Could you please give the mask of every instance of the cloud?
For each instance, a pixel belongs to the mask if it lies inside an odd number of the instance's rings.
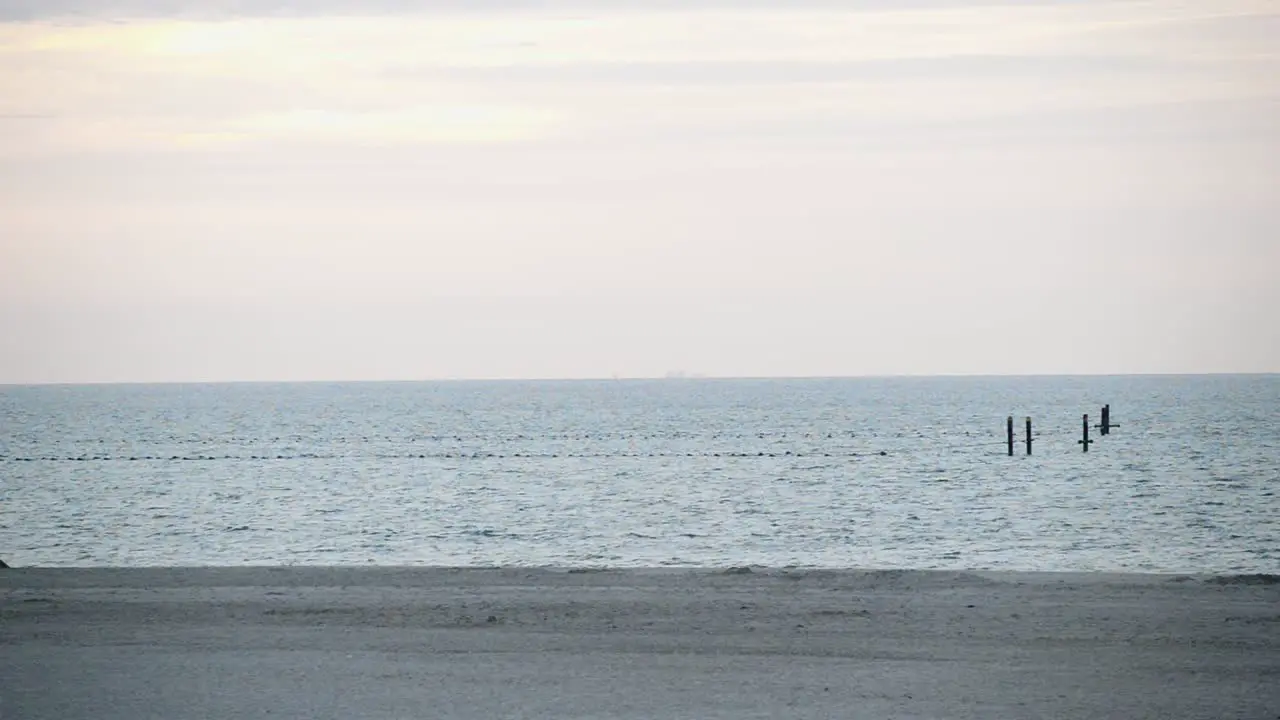
[[[252,116],[232,122],[230,133],[238,138],[264,142],[367,142],[393,145],[407,143],[497,143],[546,138],[558,121],[554,114],[518,107],[449,105],[432,107],[407,108],[399,111],[359,113],[306,110]]]
[[[688,86],[831,84],[949,79],[972,80],[996,79],[1077,80],[1121,73],[1168,73],[1195,69],[1195,65],[1171,59],[1144,58],[1126,55],[1113,56],[989,55],[974,54],[919,57],[879,58],[839,61],[748,61],[567,62],[555,64],[514,64],[498,66],[453,66],[431,65],[420,68],[390,68],[386,74],[393,79],[552,84],[587,83]]]
[[[689,139],[717,133],[765,138],[788,132],[883,137],[894,129],[961,128],[1002,118],[1017,119],[1183,104],[1264,102],[1278,93],[1272,78],[1280,63],[1252,28],[1260,24],[1257,5],[1238,1],[1200,12],[1175,3],[1106,3],[914,8],[867,3],[858,12],[817,3],[777,10],[728,5],[684,11],[644,12],[622,2],[579,17],[540,12],[492,12],[343,19],[322,15],[209,23],[171,20],[63,26],[24,24],[0,25],[0,55],[23,72],[0,75],[0,113],[29,120],[5,122],[14,130],[0,145],[1,155],[159,147],[184,150],[220,149],[247,143],[305,142],[365,144],[531,142],[574,136],[585,142],[686,133]],[[252,13],[257,4],[219,5],[230,15]],[[1187,35],[1186,28],[1207,24],[1215,33]],[[182,4],[133,3],[157,12]],[[1008,138],[1026,134],[1011,126]]]
[[[483,14],[523,12],[591,14],[624,11],[687,11],[691,5],[681,0],[203,0],[197,3],[190,0],[4,0],[0,5],[0,20],[13,22],[55,19],[90,21],[100,20],[175,19],[221,20],[246,18],[299,17],[338,17],[460,13]],[[854,11],[925,8],[930,9],[964,7],[972,5],[968,0],[801,0],[787,4],[792,7]],[[696,5],[701,9],[725,9],[775,12],[779,5],[773,0],[703,0]],[[984,0],[983,5],[1027,5],[1026,0]],[[1072,0],[1039,0],[1038,5],[1068,5]]]

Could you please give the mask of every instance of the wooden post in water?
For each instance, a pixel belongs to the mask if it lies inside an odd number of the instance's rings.
[[[1110,411],[1109,404],[1102,406],[1101,415],[1102,418],[1101,423],[1101,434],[1105,436],[1110,434]]]
[[[1026,453],[1029,457],[1032,453],[1032,418],[1028,415],[1025,420],[1025,441]]]
[[[1089,434],[1089,425],[1088,416],[1086,413],[1083,417],[1082,429],[1083,433],[1083,437],[1081,441],[1079,441],[1083,448],[1083,452],[1088,452],[1090,443]]]
[[[1014,456],[1014,423],[1013,416],[1007,416],[1007,447],[1009,456]]]

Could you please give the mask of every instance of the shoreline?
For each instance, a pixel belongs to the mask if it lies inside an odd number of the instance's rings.
[[[1213,583],[1225,585],[1267,586],[1280,585],[1280,573],[1236,572],[1166,572],[882,568],[845,568],[786,566],[675,566],[625,567],[557,565],[534,566],[506,565],[480,566],[416,565],[261,565],[123,566],[0,566],[0,588],[12,587],[14,580],[29,578],[66,587],[83,586],[105,582],[166,582],[184,584],[227,582],[237,585],[253,585],[287,578],[291,584],[342,585],[439,581],[443,577],[468,576],[472,579],[552,577],[581,578],[622,578],[658,580],[700,577],[751,577],[765,580],[815,578],[875,581],[896,578],[915,578],[921,581],[1033,584],[1072,583],[1106,584]]]

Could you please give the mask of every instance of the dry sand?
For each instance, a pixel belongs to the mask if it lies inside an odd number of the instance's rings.
[[[1280,587],[1270,575],[1237,578],[895,571],[711,570],[572,571],[352,568],[210,568],[202,569],[9,569],[0,571],[0,718],[582,718],[1280,718]]]

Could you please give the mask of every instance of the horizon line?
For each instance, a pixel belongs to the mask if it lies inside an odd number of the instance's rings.
[[[201,385],[366,384],[487,383],[544,383],[665,381],[670,382],[709,381],[771,381],[924,379],[1111,378],[1166,377],[1265,377],[1280,375],[1280,371],[1212,371],[1208,372],[1085,372],[975,373],[904,373],[833,375],[734,375],[680,374],[623,376],[465,377],[362,379],[291,379],[151,380],[63,381],[0,382],[0,388],[29,387],[87,387],[112,386]]]

